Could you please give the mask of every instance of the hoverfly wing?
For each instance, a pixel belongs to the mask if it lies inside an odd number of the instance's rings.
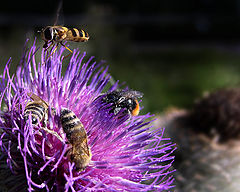
[[[60,25],[64,25],[63,10],[63,0],[60,0],[57,7],[55,17],[54,22],[52,22],[53,26]]]

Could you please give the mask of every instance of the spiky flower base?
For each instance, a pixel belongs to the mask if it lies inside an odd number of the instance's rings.
[[[170,189],[173,181],[170,168],[174,158],[171,154],[175,149],[175,145],[163,137],[163,128],[153,130],[148,119],[153,116],[148,114],[130,118],[127,114],[121,117],[109,112],[109,107],[95,99],[102,93],[110,78],[106,68],[100,63],[92,62],[93,57],[85,61],[85,54],[75,50],[63,76],[62,69],[62,54],[65,48],[62,48],[51,56],[47,57],[46,52],[42,51],[41,63],[36,61],[35,54],[38,50],[34,44],[27,53],[15,75],[10,76],[9,71],[10,60],[7,64],[1,77],[0,86],[2,111],[0,120],[1,132],[0,144],[2,152],[2,170],[11,169],[12,181],[9,177],[5,185],[8,190],[31,191],[35,190],[58,191],[146,191],[150,190],[159,191]],[[78,171],[66,155],[70,146],[62,129],[59,118],[59,112],[62,107],[66,107],[75,113],[82,123],[88,135],[88,143],[91,149],[92,155],[90,164],[82,171]],[[23,117],[26,104],[32,100],[28,97],[27,93],[34,93],[49,104],[49,110],[56,109],[55,115],[49,112],[47,128],[61,136],[64,142],[52,134],[42,129],[43,124],[40,122],[38,126],[34,126],[30,123],[25,122]],[[117,82],[107,91],[113,91],[118,87]],[[15,181],[14,186],[10,183]]]

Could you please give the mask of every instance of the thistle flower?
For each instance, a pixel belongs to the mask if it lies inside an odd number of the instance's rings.
[[[11,76],[9,72],[10,59],[7,64],[1,77],[0,86],[2,111],[0,120],[1,132],[0,145],[2,152],[1,164],[2,166],[0,174],[9,175],[8,181],[1,183],[10,191],[20,190],[27,191],[41,190],[50,191],[157,191],[167,190],[172,187],[173,180],[171,167],[174,157],[171,155],[176,146],[163,136],[164,129],[160,128],[153,130],[149,118],[153,116],[149,114],[129,118],[128,114],[121,114],[118,118],[117,114],[110,113],[110,104],[106,105],[98,99],[106,87],[110,78],[106,68],[100,63],[93,62],[93,57],[85,61],[85,54],[75,50],[64,74],[62,70],[63,54],[64,48],[61,48],[49,57],[46,52],[42,50],[41,62],[36,61],[35,54],[38,50],[34,43],[22,60],[15,75]],[[88,142],[92,155],[90,164],[83,170],[77,170],[75,164],[66,155],[71,146],[67,140],[60,121],[60,111],[63,107],[72,110],[82,123],[87,134]],[[43,129],[43,122],[38,122],[37,127],[31,124],[31,114],[28,121],[24,120],[24,112],[26,105],[30,100],[29,93],[33,93],[43,100],[49,105],[46,129]],[[117,89],[119,83],[115,83],[107,91],[113,91]],[[56,136],[60,137],[63,141]]]

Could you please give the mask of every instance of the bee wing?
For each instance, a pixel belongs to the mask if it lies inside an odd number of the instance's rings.
[[[35,94],[31,92],[26,94],[34,101],[37,102],[41,102],[45,104],[47,107],[48,105],[48,103]]]
[[[135,98],[135,99],[143,97],[143,93],[139,91],[132,90],[128,90],[126,91],[121,91],[121,95],[124,97],[126,97]]]
[[[89,157],[91,154],[90,147],[89,147],[87,139],[82,143],[82,147],[86,155],[87,154]],[[86,137],[87,137],[87,136],[86,135]]]
[[[143,93],[139,91],[131,91],[131,92],[136,98],[140,98],[143,97]]]

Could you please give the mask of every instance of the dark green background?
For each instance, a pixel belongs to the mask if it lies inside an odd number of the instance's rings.
[[[59,20],[59,24],[82,28],[90,33],[90,40],[86,43],[75,43],[69,42],[69,47],[87,51],[89,56],[94,55],[98,61],[102,59],[107,60],[106,65],[110,66],[110,72],[115,80],[125,81],[130,88],[142,91],[145,95],[143,100],[144,112],[150,111],[155,113],[160,112],[170,106],[190,108],[194,100],[202,95],[204,91],[212,91],[218,88],[239,86],[240,78],[240,37],[240,1],[232,1],[202,0],[196,1],[188,0],[134,1],[63,1],[63,8]],[[43,43],[37,31],[43,27],[54,23],[58,1],[23,1],[15,2],[9,1],[0,7],[0,61],[2,70],[9,57],[12,57],[12,73],[19,61],[26,38],[34,39],[37,35],[37,44],[42,47]]]

